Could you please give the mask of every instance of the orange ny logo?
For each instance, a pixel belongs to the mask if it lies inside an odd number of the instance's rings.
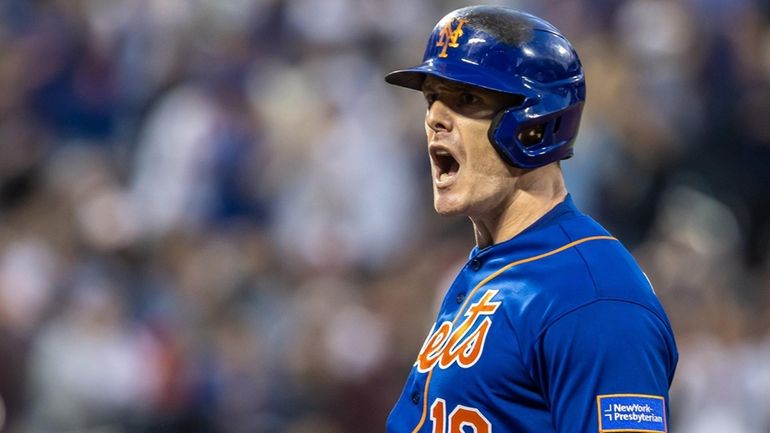
[[[463,35],[462,27],[465,22],[463,19],[458,19],[456,28],[453,31],[452,26],[455,19],[453,18],[452,20],[447,22],[441,30],[436,46],[441,46],[442,50],[438,56],[442,58],[447,58],[447,49],[450,47],[455,48],[459,46],[458,41],[459,37]]]

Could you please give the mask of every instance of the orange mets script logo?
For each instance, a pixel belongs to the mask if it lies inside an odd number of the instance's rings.
[[[450,47],[455,48],[459,46],[458,41],[459,37],[463,35],[462,27],[465,22],[463,19],[457,19],[457,25],[455,29],[452,29],[452,25],[455,20],[454,17],[452,20],[448,21],[441,30],[436,46],[441,46],[442,50],[437,57],[446,58],[447,56],[447,49]]]
[[[499,290],[488,290],[477,303],[472,304],[464,315],[465,319],[453,330],[453,322],[445,321],[438,327],[434,326],[420,351],[415,364],[419,372],[424,373],[430,370],[436,365],[443,369],[450,367],[454,363],[463,368],[469,368],[479,360],[482,353],[486,337],[492,322],[491,317],[480,317],[493,315],[502,302],[490,302]]]

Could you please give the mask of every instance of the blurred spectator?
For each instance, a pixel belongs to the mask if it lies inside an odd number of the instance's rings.
[[[139,327],[126,320],[123,304],[107,281],[91,281],[80,282],[61,312],[41,330],[30,355],[30,395],[34,402],[31,408],[32,417],[29,428],[35,431],[80,430],[100,425],[109,425],[134,413],[140,414],[154,403],[159,381],[159,374],[155,344],[148,334]]]

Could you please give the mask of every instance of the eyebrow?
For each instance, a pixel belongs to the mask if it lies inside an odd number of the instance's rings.
[[[443,89],[451,91],[458,91],[471,90],[475,89],[475,87],[449,81],[436,82],[425,84],[425,80],[422,87],[422,91],[434,91],[438,90]]]

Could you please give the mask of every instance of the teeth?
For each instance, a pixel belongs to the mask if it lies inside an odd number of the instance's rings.
[[[439,176],[439,181],[443,181],[448,179],[451,176],[447,173],[441,173]]]
[[[451,154],[448,151],[444,150],[437,150],[436,153],[437,156],[448,156]]]

